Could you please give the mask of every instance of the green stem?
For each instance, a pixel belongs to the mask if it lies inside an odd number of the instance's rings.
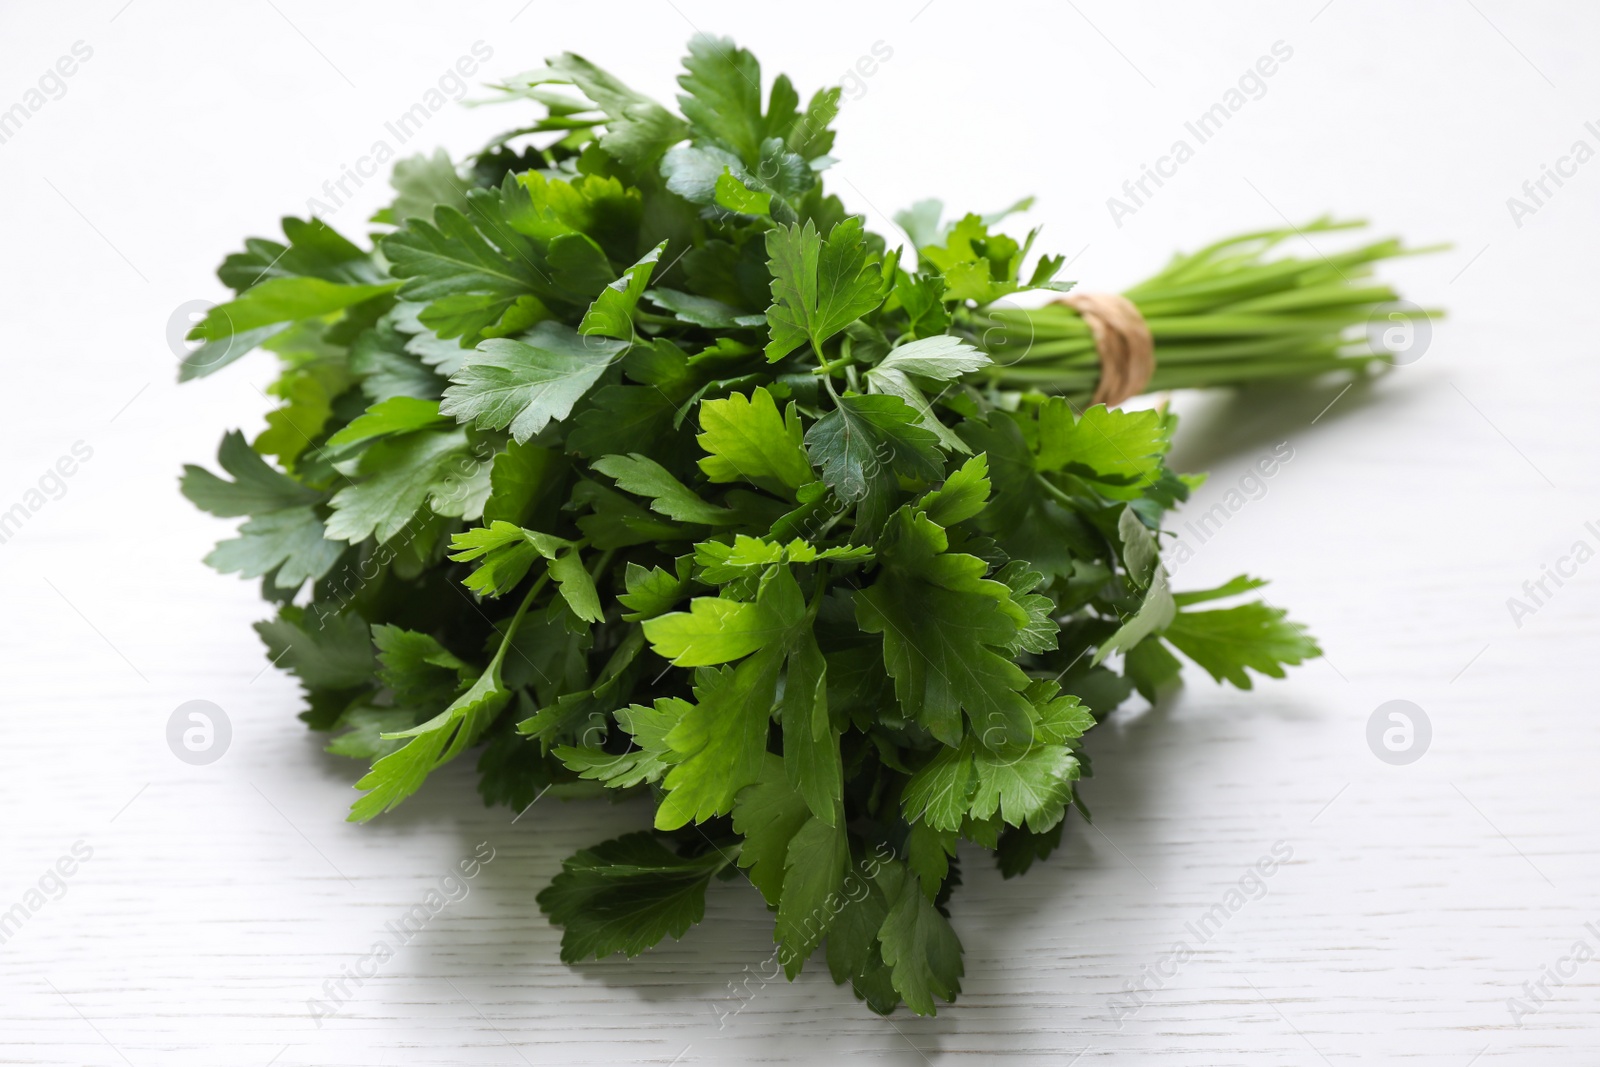
[[[811,337],[811,343],[820,365],[811,372],[815,375],[822,375],[830,377],[838,369],[845,367],[854,362],[850,337],[845,335],[840,344],[840,355],[838,359],[830,362],[825,356],[823,346],[815,337]]]
[[[1250,233],[1222,240],[1192,255],[1177,257],[1159,273],[1123,292],[1144,317],[1156,345],[1156,370],[1145,390],[1239,385],[1257,381],[1311,377],[1334,371],[1359,372],[1388,355],[1364,338],[1367,321],[1400,298],[1392,288],[1371,278],[1374,263],[1436,249],[1409,249],[1393,238],[1310,256],[1268,255],[1293,238],[1360,226],[1321,218],[1301,227]],[[1091,394],[1099,378],[1099,357],[1087,324],[1070,306],[1053,304],[1034,309],[979,309],[959,315],[960,326],[997,361],[970,379],[1000,388],[1070,395]]]
[[[826,389],[836,406],[840,403],[840,398],[832,381],[831,373],[821,379]]]
[[[1070,509],[1075,511],[1079,505],[1071,496],[1040,474],[1035,474],[1036,480],[1057,502]]]
[[[489,666],[489,670],[498,670],[501,665],[519,626],[536,598],[551,579],[548,569],[533,584],[510,621],[499,647]]]

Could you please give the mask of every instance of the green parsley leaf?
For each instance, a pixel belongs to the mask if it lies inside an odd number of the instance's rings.
[[[484,340],[453,376],[440,407],[441,413],[484,429],[507,429],[520,444],[539,433],[552,420],[564,419],[626,347],[625,342],[592,337],[584,338],[569,327],[549,322],[539,324],[521,340],[497,339]]]
[[[585,335],[597,334],[627,341],[633,336],[632,314],[649,283],[650,277],[668,243],[664,240],[641,258],[601,292],[584,316],[578,332]]]
[[[914,1012],[927,1015],[936,1013],[935,998],[953,1002],[960,989],[960,979],[964,972],[959,941],[948,920],[921,891],[917,874],[905,871],[899,881],[898,892],[892,898],[887,916],[878,934],[883,961],[892,969],[892,985]]]
[[[820,470],[824,482],[846,503],[862,503],[862,525],[875,529],[887,514],[897,483],[896,474],[923,481],[939,480],[943,466],[936,449],[939,438],[917,424],[917,414],[900,399],[892,396],[846,396],[805,434],[805,443],[812,463]]]
[[[700,671],[694,690],[695,703],[666,736],[675,763],[662,783],[667,791],[656,812],[655,826],[666,831],[728,813],[739,791],[759,779],[769,719],[783,657],[781,647],[773,645],[746,659],[735,667]]]
[[[1070,405],[1061,398],[1053,398],[1039,407],[1038,424],[1037,469],[1044,471],[1064,471],[1114,486],[1142,487],[1153,483],[1159,475],[1161,460],[1170,444],[1171,423],[1159,412],[1150,410],[1133,412],[1113,411],[1098,404],[1075,416]]]
[[[677,79],[685,92],[678,97],[680,109],[696,134],[728,149],[747,164],[754,165],[759,158],[761,141],[767,136],[762,115],[760,66],[755,57],[728,39],[698,34],[689,42],[689,54],[684,61],[686,72]]]
[[[766,238],[772,276],[772,306],[766,312],[772,335],[766,347],[767,360],[775,362],[808,341],[819,355],[823,344],[851,322],[876,308],[881,302],[881,276],[873,268],[863,238],[861,218],[853,216],[835,224],[824,241],[813,222],[773,229]]]
[[[234,517],[305,506],[319,500],[319,494],[269,466],[248,444],[239,431],[230,431],[224,437],[218,452],[218,464],[235,479],[229,482],[197,466],[186,464],[180,486],[183,495],[198,507],[218,517]]]
[[[352,473],[361,479],[339,490],[330,501],[334,511],[327,524],[327,538],[355,543],[373,537],[384,543],[400,534],[429,501],[448,501],[458,489],[460,474],[475,470],[483,462],[474,456],[463,431],[417,432],[375,442],[362,453]]]
[[[792,406],[781,416],[769,391],[758,386],[749,395],[735,394],[724,399],[703,401],[699,410],[701,431],[697,441],[708,454],[698,464],[712,482],[745,481],[785,496],[815,479],[803,446],[799,418]]]
[[[1284,678],[1284,665],[1296,665],[1321,655],[1320,649],[1300,625],[1287,621],[1286,612],[1257,601],[1225,609],[1177,612],[1162,636],[1219,682],[1224,680],[1242,689],[1253,688],[1247,668],[1275,678]]]
[[[627,456],[607,456],[595,461],[592,467],[615,480],[620,489],[652,499],[651,509],[676,520],[715,526],[730,524],[738,520],[737,514],[729,509],[709,504],[675,478],[660,464],[637,452]]]
[[[562,871],[537,897],[538,904],[553,921],[563,926],[561,957],[567,964],[621,952],[632,958],[668,937],[678,939],[704,916],[706,886],[712,877],[732,860],[729,854],[716,849],[695,857],[684,857],[667,850],[652,833],[639,831],[578,852],[563,863]]]
[[[606,113],[606,132],[598,139],[600,147],[624,164],[637,166],[647,164],[658,157],[669,147],[682,139],[687,129],[686,124],[657,103],[627,87],[613,76],[570,51],[548,61],[550,68],[577,86]]]
[[[681,698],[661,698],[652,709],[635,704],[615,712],[619,726],[631,736],[634,746],[619,754],[612,754],[599,749],[560,745],[554,752],[564,765],[584,778],[603,782],[613,788],[625,789],[647,782],[657,782],[667,772],[670,749],[666,742],[666,735],[691,706]]]
[[[1030,621],[1003,584],[982,577],[988,567],[975,556],[949,552],[946,532],[922,515],[902,510],[890,521],[878,551],[883,565],[877,580],[858,595],[855,608],[862,630],[883,635],[884,660],[903,710],[948,746],[961,744],[963,710],[985,744],[995,748],[1026,743],[1032,735],[1032,708],[1021,695],[1028,677],[1001,652]]]
[[[220,542],[204,561],[222,573],[237,573],[246,578],[256,578],[271,574],[271,583],[280,590],[294,592],[307,580],[319,580],[331,570],[346,548],[344,544],[326,539],[324,524],[311,507],[294,507],[265,513],[240,526],[240,537]]]

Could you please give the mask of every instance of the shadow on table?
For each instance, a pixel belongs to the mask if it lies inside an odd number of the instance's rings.
[[[1404,368],[1354,379],[1338,375],[1309,382],[1259,386],[1198,394],[1184,413],[1175,436],[1169,464],[1180,472],[1206,471],[1236,456],[1254,454],[1289,439],[1297,439],[1347,420],[1393,414],[1411,403],[1412,394],[1428,385],[1416,371]]]
[[[484,808],[475,793],[472,761],[463,759],[434,772],[424,788],[398,808],[361,828],[361,833],[394,843],[394,855],[404,857],[407,840],[434,837],[447,828],[458,840],[445,856],[472,858],[486,841],[495,853],[471,881],[468,896],[446,908],[408,940],[391,973],[428,988],[427,998],[443,1006],[464,1000],[508,1030],[560,1023],[590,1031],[660,1030],[663,1041],[694,1042],[693,1062],[720,1045],[724,1052],[808,1025],[859,1038],[878,1030],[913,1066],[938,1050],[938,1034],[913,1035],[916,1019],[903,1010],[885,1023],[832,981],[820,950],[793,984],[773,969],[773,915],[744,877],[710,883],[704,919],[677,941],[668,939],[633,959],[618,955],[566,965],[560,962],[561,930],[550,924],[535,898],[560,871],[562,861],[580,849],[649,826],[652,807],[647,799],[562,801],[547,795],[515,819],[507,808]],[[417,902],[455,860],[445,860],[435,875],[418,868],[415,893],[390,902],[395,917]],[[329,756],[328,773],[348,778],[352,765]],[[894,1032],[897,1027],[909,1034],[919,1052]]]

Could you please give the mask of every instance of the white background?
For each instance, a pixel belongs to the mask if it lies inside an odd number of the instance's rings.
[[[1518,1025],[1507,1003],[1599,926],[1595,564],[1516,627],[1505,603],[1600,521],[1595,451],[1597,161],[1516,226],[1505,202],[1600,120],[1593,5],[1486,0],[1165,4],[892,2],[344,4],[93,0],[0,12],[0,109],[81,39],[94,55],[0,152],[6,404],[0,510],[19,500],[78,440],[94,455],[0,552],[5,735],[0,762],[0,911],[81,840],[94,854],[0,952],[0,1062],[63,1064],[491,1064],[605,1062],[921,1062],[980,1057],[1049,1064],[1592,1063],[1600,1041],[1600,963],[1584,963]],[[967,960],[961,1000],[932,1019],[873,1017],[815,963],[796,983],[763,987],[736,1016],[729,988],[768,956],[770,920],[746,885],[717,884],[702,927],[640,959],[565,968],[533,897],[572,850],[642,822],[639,808],[542,802],[517,824],[479,804],[463,761],[393,815],[359,828],[341,821],[360,767],[325,754],[295,720],[296,686],[266,664],[248,623],[264,615],[253,584],[214,574],[198,561],[230,525],[196,513],[175,491],[182,462],[208,462],[225,428],[260,429],[273,367],[263,354],[180,390],[165,331],[178,304],[224,295],[211,269],[248,234],[275,233],[480,39],[494,51],[484,75],[508,75],[572,48],[663,99],[693,28],[732,34],[809,93],[883,41],[893,53],[842,112],[833,185],[870,223],[925,195],[984,211],[1036,192],[1043,248],[1066,251],[1084,288],[1118,288],[1216,235],[1335,211],[1452,251],[1384,269],[1416,302],[1450,310],[1421,361],[1365,386],[1180,399],[1182,466],[1215,471],[1202,510],[1282,441],[1295,456],[1178,575],[1191,588],[1249,570],[1321,638],[1329,657],[1243,695],[1201,679],[1154,711],[1135,700],[1092,736],[1094,829],[1073,818],[1063,850],[1023,879],[1005,882],[975,853],[953,905]],[[1281,39],[1294,56],[1151,202],[1115,227],[1104,203]],[[453,904],[318,1028],[306,1003],[483,841],[496,857]],[[1294,857],[1119,1029],[1106,1006],[1278,842]],[[232,719],[232,746],[217,764],[190,768],[166,748],[167,716],[189,699],[216,701]],[[1386,766],[1367,748],[1367,717],[1389,699],[1414,700],[1432,720],[1432,748],[1412,766]],[[414,142],[465,154],[519,114],[449,107]],[[352,235],[387,195],[375,182],[331,221]]]

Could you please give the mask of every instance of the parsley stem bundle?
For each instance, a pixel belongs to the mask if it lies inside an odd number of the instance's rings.
[[[1370,282],[1374,263],[1431,249],[1409,250],[1392,238],[1325,255],[1268,257],[1269,253],[1289,238],[1359,228],[1364,222],[1336,222],[1324,216],[1305,226],[1245,234],[1219,241],[1191,255],[1177,255],[1163,271],[1123,293],[1140,311],[1157,344],[1155,372],[1147,387],[1150,391],[1240,385],[1266,380],[1308,378],[1331,372],[1359,372],[1391,357],[1364,329],[1377,313],[1398,303],[1400,295],[1387,285]],[[1100,359],[1088,326],[1077,312],[1058,302],[1035,309],[992,308],[973,314],[967,327],[970,337],[997,360],[984,377],[1002,388],[1029,389],[1083,399],[1092,393],[1100,375]]]
[[[904,218],[913,248],[893,249],[824,189],[839,89],[802,99],[785,76],[764,84],[756,58],[727,40],[698,37],[690,43],[676,114],[571,53],[498,86],[505,99],[543,112],[458,165],[442,154],[399,161],[371,248],[314,219],[284,219],[284,241],[252,237],[217,272],[236,296],[197,324],[180,377],[199,378],[262,346],[283,364],[264,433],[224,435],[215,472],[187,466],[180,488],[202,510],[247,521],[206,562],[260,582],[274,615],[256,626],[273,662],[300,680],[307,726],[330,734],[328,750],[369,764],[348,817],[368,821],[404,802],[443,764],[473,751],[483,800],[523,811],[543,793],[647,797],[649,823],[570,857],[536,901],[563,932],[564,961],[642,952],[701,921],[712,881],[737,879],[773,911],[778,957],[790,979],[816,958],[875,1011],[931,1013],[957,996],[964,967],[952,916],[962,865],[990,856],[1008,878],[1052,853],[1089,770],[1081,736],[1135,692],[1153,701],[1189,662],[1242,690],[1321,653],[1301,627],[1251,595],[1265,583],[1245,575],[1208,590],[1174,592],[1161,558],[1164,523],[1199,481],[1167,467],[1174,415],[1073,404],[1097,383],[1095,343],[1074,311],[1000,311],[995,302],[1025,290],[1065,291],[1059,256],[1039,256],[976,213],[942,224],[931,201]],[[1350,280],[1399,247],[1387,242],[1323,261],[1261,259],[1281,233],[1215,245],[1130,292],[1156,332],[1159,388],[1358,367],[1373,356],[1345,352],[1340,333],[1389,291]]]

